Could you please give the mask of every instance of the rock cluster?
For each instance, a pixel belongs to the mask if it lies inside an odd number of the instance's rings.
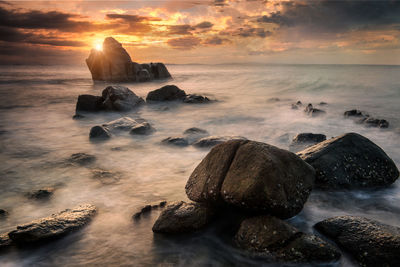
[[[356,123],[363,124],[368,127],[372,127],[387,128],[389,127],[389,123],[387,120],[383,119],[377,119],[369,116],[369,114],[365,112],[355,109],[351,110],[349,110],[344,112],[344,116],[347,117],[356,118]]]
[[[304,110],[305,113],[312,117],[314,117],[326,114],[327,113],[323,110],[316,108],[315,109],[311,103],[310,102]]]
[[[17,226],[15,230],[13,230],[7,234],[0,235],[0,248],[14,244],[22,246],[23,245],[27,245],[33,243],[48,241],[57,238],[61,237],[82,227],[88,223],[96,213],[96,206],[85,204],[76,207],[72,209],[68,209],[52,215],[48,217],[36,220],[24,225]]]
[[[127,52],[118,41],[111,37],[108,37],[104,39],[102,51],[92,49],[90,54],[86,61],[88,67],[92,75],[92,79],[95,81],[122,82],[134,81],[135,82],[141,82],[150,81],[156,79],[161,79],[170,78],[171,76],[164,64],[160,63],[140,64],[132,61],[131,58]]]

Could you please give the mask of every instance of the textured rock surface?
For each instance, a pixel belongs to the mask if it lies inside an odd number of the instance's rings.
[[[102,140],[108,139],[111,137],[111,133],[105,128],[101,126],[96,126],[92,127],[89,134],[89,138],[92,139],[104,139]]]
[[[117,133],[121,131],[126,131],[134,135],[136,134],[139,135],[151,134],[155,129],[145,120],[140,118],[136,119],[133,119],[129,117],[123,117],[118,119],[111,121],[100,126],[96,126],[92,127],[90,134],[90,138],[99,138],[106,139],[110,137],[113,133]]]
[[[331,238],[339,245],[349,252],[364,266],[400,266],[400,228],[380,223],[380,222],[361,217],[347,216],[339,216],[337,217],[330,218],[316,224],[315,228],[327,236]]]
[[[200,139],[193,143],[193,146],[204,148],[211,147],[215,146],[215,145],[223,143],[228,141],[239,140],[248,140],[244,137],[238,136],[208,136]]]
[[[190,200],[199,202],[216,203],[222,200],[227,203],[246,210],[271,214],[281,218],[289,218],[300,212],[312,189],[315,173],[313,168],[291,152],[263,143],[252,141],[230,141],[214,147],[196,168],[190,177],[186,185],[186,192]]]
[[[399,177],[399,172],[395,164],[386,154],[382,149],[368,139],[356,133],[347,133],[347,134],[330,139],[315,145],[297,153],[300,157],[315,168],[316,172],[316,186],[327,189],[369,187],[382,186],[391,184]]]
[[[146,98],[146,101],[168,101],[181,100],[185,99],[186,95],[185,91],[181,89],[174,85],[167,85],[157,89],[149,92]]]
[[[154,232],[161,233],[179,233],[190,232],[195,231],[206,226],[211,219],[214,213],[211,209],[198,203],[188,203],[181,201],[167,206],[162,212],[159,217],[156,221],[152,228]]]
[[[291,144],[289,146],[289,150],[293,152],[297,152],[303,150],[308,147],[326,140],[326,136],[322,134],[304,133],[300,133],[295,136],[292,140]]]
[[[277,218],[270,216],[260,216],[246,219],[242,222],[235,238],[237,245],[241,248],[276,261],[304,263],[319,263],[337,261],[341,255],[339,251],[334,247],[320,238],[316,236],[303,233],[289,224]]]
[[[92,79],[96,81],[122,82],[133,81],[141,82],[156,79],[170,78],[171,76],[164,64],[160,63],[140,64],[132,62],[131,58],[127,52],[118,41],[111,37],[108,37],[104,39],[102,51],[92,49],[90,54],[86,61],[88,67],[92,75]]]
[[[68,160],[68,162],[82,166],[88,165],[93,163],[96,161],[96,157],[93,155],[92,155],[85,153],[73,153]]]
[[[78,229],[87,224],[96,213],[96,209],[94,205],[84,204],[86,205],[81,205],[72,209],[68,209],[45,218],[33,221],[30,223],[19,226],[8,234],[10,239],[17,244],[25,244],[34,242],[43,241],[59,237]]]

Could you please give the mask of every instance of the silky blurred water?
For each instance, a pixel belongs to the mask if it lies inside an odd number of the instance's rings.
[[[100,94],[106,83],[94,84],[86,67],[54,66],[0,66],[0,208],[7,210],[10,216],[0,222],[0,233],[6,232],[15,226],[84,203],[97,205],[99,212],[92,223],[80,231],[41,247],[10,251],[0,254],[0,266],[78,266],[82,265],[181,266],[231,266],[268,265],[262,261],[249,259],[236,250],[229,239],[217,236],[213,227],[194,235],[170,238],[153,234],[151,228],[159,212],[155,212],[136,223],[130,217],[141,205],[161,200],[186,200],[184,186],[190,174],[208,151],[192,147],[178,148],[161,145],[160,141],[165,137],[180,135],[188,127],[200,127],[215,135],[238,135],[288,149],[291,138],[298,132],[325,133],[328,138],[348,132],[358,132],[381,146],[400,168],[400,79],[400,67],[390,66],[291,65],[168,65],[174,80],[138,84],[134,83],[123,84],[144,98],[148,92],[167,84],[175,84],[188,93],[203,94],[220,101],[205,105],[193,105],[170,103],[146,105],[132,112],[91,114],[82,120],[72,120],[78,94]],[[398,182],[387,189],[344,192],[313,192],[303,211],[289,221],[307,232],[313,233],[313,224],[328,217],[345,214],[360,215],[400,226],[400,190]],[[89,128],[123,116],[141,117],[149,121],[158,130],[150,136],[119,135],[106,142],[89,142]],[[370,115],[389,120],[389,129],[368,128],[343,118],[343,111],[355,108],[368,111]],[[321,108],[327,111],[327,116],[310,118],[300,110],[292,110],[290,105],[298,100],[316,105],[322,101],[329,103]],[[94,154],[97,158],[96,163],[85,167],[75,166],[65,163],[71,154],[79,152]],[[49,201],[35,201],[26,197],[27,192],[49,186],[57,189]],[[106,181],[93,178],[93,172],[98,169],[114,172],[117,178]],[[335,266],[355,266],[354,262],[345,254]],[[276,102],[270,98],[280,98]]]

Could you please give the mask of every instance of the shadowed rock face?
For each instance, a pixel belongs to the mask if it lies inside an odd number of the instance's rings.
[[[167,206],[163,211],[153,226],[152,231],[159,233],[178,233],[191,232],[199,229],[203,227],[212,219],[213,213],[211,209],[206,206],[202,205],[198,203],[188,203],[181,201]]]
[[[16,230],[10,232],[8,235],[12,242],[19,244],[24,244],[48,240],[59,237],[78,229],[87,224],[96,213],[96,207],[92,205],[87,204],[85,205],[81,205],[72,209],[68,209],[45,218],[40,219],[33,221],[30,223],[19,226],[18,225]]]
[[[315,173],[313,168],[291,152],[260,142],[239,140],[226,142],[214,147],[192,173],[186,185],[186,193],[191,200],[210,204],[216,204],[221,201],[252,212],[268,213],[281,218],[289,218],[300,212],[312,189]]]
[[[316,224],[315,228],[327,236],[331,238],[339,245],[348,251],[364,266],[400,266],[400,228],[384,224],[377,221],[361,217],[347,216],[339,216],[337,217],[330,218]]]
[[[349,133],[322,142],[297,153],[300,157],[315,168],[316,172],[316,186],[327,189],[369,187],[382,186],[391,184],[399,177],[399,172],[395,164],[386,154],[382,149],[368,139],[356,133]]]
[[[162,79],[172,77],[163,63],[137,64],[139,63],[132,62],[131,58],[127,52],[118,41],[111,37],[107,37],[103,43],[103,50],[99,51],[92,49],[90,54],[86,61],[88,67],[92,75],[92,79],[96,81],[121,82],[134,81],[140,82],[149,81],[155,79]]]
[[[260,216],[246,219],[242,222],[238,231],[235,237],[236,244],[241,248],[260,256],[264,256],[273,261],[293,262],[302,263],[319,263],[337,261],[341,255],[339,251],[334,247],[320,238],[316,236],[303,233],[289,224],[277,218],[270,216]]]

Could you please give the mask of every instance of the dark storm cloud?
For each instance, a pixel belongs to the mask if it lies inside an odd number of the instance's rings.
[[[38,29],[57,30],[67,32],[80,32],[95,31],[101,29],[107,28],[109,25],[99,24],[94,24],[88,21],[71,20],[81,18],[79,15],[66,13],[55,11],[44,12],[35,10],[26,12],[19,12],[14,10],[10,10],[0,7],[0,26],[4,26],[8,27],[28,29]]]
[[[120,19],[127,22],[132,23],[142,22],[151,21],[161,21],[161,18],[153,17],[149,17],[136,15],[120,14],[106,14],[106,18],[109,19]]]
[[[234,36],[247,38],[248,37],[257,37],[264,38],[272,35],[272,32],[269,31],[264,29],[265,28],[256,28],[248,26],[249,27],[242,27],[231,30],[221,32],[220,34],[225,35],[229,35]]]
[[[168,33],[172,35],[191,35],[195,28],[190,25],[185,24],[183,25],[168,25]]]
[[[296,26],[305,26],[327,32],[341,32],[366,28],[400,23],[400,1],[396,0],[392,1],[388,0],[376,1],[354,1],[350,0],[338,1],[321,0],[323,1],[308,1],[304,2],[294,1],[281,3],[282,9],[267,16],[262,16],[257,19],[258,22],[273,23],[283,26],[293,27]]]

